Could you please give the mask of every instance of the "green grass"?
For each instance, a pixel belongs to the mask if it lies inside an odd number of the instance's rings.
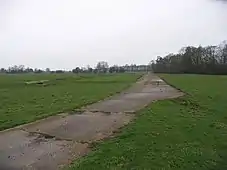
[[[136,120],[123,129],[121,133],[115,138],[107,140],[95,146],[94,151],[85,157],[75,161],[69,169],[73,170],[80,169],[96,169],[100,170],[113,169],[141,169],[164,170],[190,170],[194,169],[203,170],[227,170],[227,164],[226,162],[227,158],[227,76],[213,76],[191,75],[161,75],[161,77],[174,86],[181,89],[187,93],[186,96],[176,99],[159,101],[153,104],[149,107],[139,112]]]
[[[138,78],[142,74],[104,74],[102,75],[86,74],[77,75],[73,74],[32,74],[10,75],[1,74],[0,77],[0,130],[9,128],[26,123],[52,115],[54,115],[60,112],[65,112],[73,110],[85,105],[102,99],[108,96],[120,91],[128,86]],[[31,84],[26,84],[26,82],[34,81],[38,81],[41,80],[49,80],[40,84],[33,83]]]

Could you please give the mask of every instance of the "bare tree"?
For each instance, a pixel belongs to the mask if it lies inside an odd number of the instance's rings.
[[[107,62],[103,61],[99,62],[98,61],[96,68],[98,71],[99,72],[106,73],[108,70],[109,66]]]
[[[52,72],[51,71],[50,68],[46,68],[45,72],[46,71],[48,73]]]

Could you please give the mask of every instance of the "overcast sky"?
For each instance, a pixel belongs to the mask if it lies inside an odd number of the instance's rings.
[[[122,0],[0,0],[0,67],[6,67],[14,65],[21,64],[31,67],[44,68],[48,67],[52,69],[71,69],[77,66],[84,66],[88,65],[95,66],[98,61],[107,61],[110,65],[115,64],[121,65],[129,63],[142,64],[146,64],[158,55],[162,56],[172,52],[176,52],[182,47],[188,45],[210,45],[217,44],[224,40],[227,40],[227,4],[220,1],[210,0]]]

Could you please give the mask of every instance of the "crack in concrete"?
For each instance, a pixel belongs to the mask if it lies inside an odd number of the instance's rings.
[[[108,115],[115,114],[134,114],[137,112],[135,111],[130,111],[118,112],[114,112],[99,110],[95,110],[83,109],[85,110],[82,109],[80,110],[75,111],[77,112],[72,112],[69,114],[84,114],[85,113],[90,114],[88,113],[93,114],[93,113],[98,114],[96,113]]]
[[[25,129],[21,130],[29,134],[27,135],[29,136],[37,136],[37,138],[41,138],[49,140],[52,139],[58,141],[74,141],[72,139],[66,138],[61,138],[54,135],[51,135],[46,133],[34,131],[26,131]]]
[[[29,134],[27,135],[31,137],[36,137],[36,142],[42,142],[44,140],[49,141],[47,140],[64,141],[74,142],[80,144],[86,144],[90,147],[88,148],[92,148],[93,144],[93,143],[97,143],[102,140],[101,139],[99,140],[83,141],[85,140],[75,140],[70,138],[66,138],[58,137],[55,135],[53,135],[46,133],[38,131],[29,131],[25,129],[20,129],[23,131]],[[98,113],[101,114],[109,115],[114,114],[135,114],[135,111],[117,112],[111,112],[95,110],[76,110],[81,114],[85,113],[90,114],[88,113],[93,114],[93,113],[96,114]],[[109,137],[119,132],[120,131],[116,130],[111,133],[113,134],[109,136]]]

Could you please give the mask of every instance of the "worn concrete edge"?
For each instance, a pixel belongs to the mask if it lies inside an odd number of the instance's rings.
[[[173,84],[163,78],[162,78],[156,74],[155,75],[165,82],[168,86],[169,85],[174,88],[183,93],[185,94],[181,96],[184,96],[186,93],[186,95],[190,95],[190,94],[180,88]]]

